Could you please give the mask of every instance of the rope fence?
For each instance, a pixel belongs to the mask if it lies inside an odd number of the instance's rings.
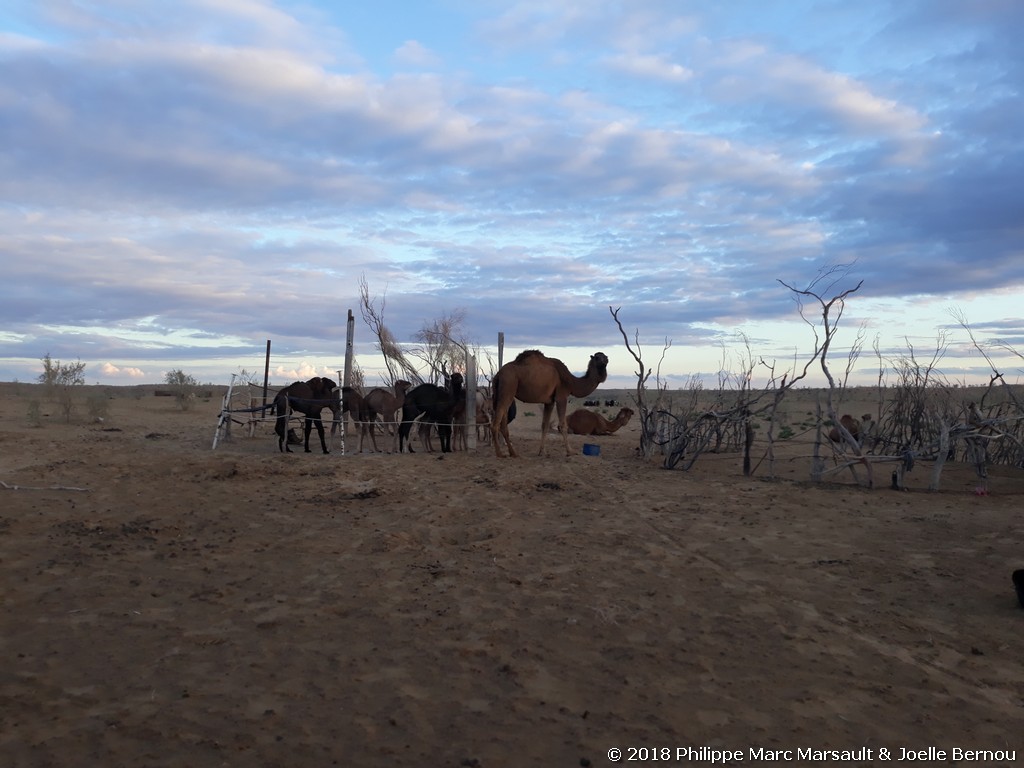
[[[231,438],[231,424],[244,426],[248,437],[255,437],[259,427],[266,422],[275,425],[280,414],[266,415],[267,411],[276,409],[273,401],[284,386],[270,392],[267,403],[253,404],[257,400],[262,401],[262,387],[251,383],[245,384],[243,388],[237,390],[233,374],[231,383],[224,397],[213,445],[214,450],[220,441]],[[405,421],[385,422],[376,418],[371,421],[362,421],[349,409],[340,409],[331,420],[331,448],[335,447],[334,440],[339,437],[341,451],[345,456],[347,427],[350,420],[359,435],[365,429],[374,430],[378,427],[384,427],[382,434],[386,437],[391,436],[387,431],[387,425],[393,423],[400,427]],[[328,400],[289,397],[289,404],[322,404],[324,409],[341,404],[341,387],[335,389],[339,397]],[[426,419],[426,414],[420,414],[411,423],[418,426],[440,427],[441,422]],[[284,429],[289,430],[294,422],[304,423],[307,417],[301,413],[289,412]],[[476,422],[468,425],[452,424],[453,429],[463,426],[476,427]],[[243,408],[234,404],[240,399],[247,403]],[[234,416],[248,414],[248,419],[239,419]],[[252,388],[261,393],[257,397],[251,393]]]

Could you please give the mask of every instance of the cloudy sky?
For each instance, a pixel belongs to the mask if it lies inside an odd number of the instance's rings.
[[[178,367],[204,381],[224,383],[241,368],[262,371],[266,339],[272,339],[276,382],[342,367],[347,310],[359,313],[359,279],[385,301],[385,321],[399,339],[408,342],[426,322],[461,310],[470,340],[491,349],[503,330],[509,353],[539,347],[580,371],[594,350],[611,356],[611,382],[630,383],[635,367],[607,310],[612,305],[655,364],[666,339],[673,341],[661,371],[669,381],[716,372],[744,334],[755,354],[787,366],[814,342],[781,280],[803,287],[828,265],[851,265],[836,291],[864,283],[848,304],[836,350],[840,356],[861,325],[888,358],[930,351],[950,326],[944,369],[957,381],[988,373],[950,313],[962,312],[980,338],[1024,350],[1024,104],[1023,4],[1015,0],[729,0],[467,0],[347,2],[244,0],[6,0],[0,20],[0,380],[34,381],[43,355],[86,362],[88,383],[156,382]],[[372,384],[381,363],[361,318],[356,329],[358,361]],[[1024,364],[1013,356],[1000,358],[1015,382]],[[878,369],[871,353],[861,363],[872,381]]]

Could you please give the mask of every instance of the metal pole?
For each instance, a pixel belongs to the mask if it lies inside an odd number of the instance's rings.
[[[466,405],[464,417],[464,424],[467,450],[476,450],[476,417],[477,371],[476,355],[468,355],[466,363],[465,390],[465,397]]]
[[[346,347],[345,354],[344,371],[342,383],[342,404],[344,404],[344,387],[351,387],[351,382],[354,352],[354,335],[355,321],[353,311],[349,309],[347,315]],[[346,449],[347,425],[349,420],[343,412],[342,417],[343,421],[341,434],[342,446],[342,455],[345,455]],[[350,414],[349,417],[358,425],[359,414]]]
[[[265,409],[267,402],[269,377],[270,356],[271,348],[271,341],[269,338],[266,343],[265,371],[263,389],[263,399],[262,404]],[[261,414],[261,419],[265,414],[265,410]]]
[[[349,308],[347,318],[347,335],[345,356],[343,386],[351,386],[351,379],[354,349],[354,333],[355,321],[353,313]]]

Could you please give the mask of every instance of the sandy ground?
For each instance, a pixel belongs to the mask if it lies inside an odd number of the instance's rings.
[[[497,460],[489,446],[451,455],[280,454],[268,426],[251,439],[237,426],[230,441],[210,450],[221,399],[215,395],[185,413],[150,389],[109,390],[108,416],[96,424],[81,409],[69,424],[44,400],[40,427],[26,416],[41,390],[21,383],[0,385],[0,481],[20,489],[0,489],[0,574],[3,588],[0,683],[0,753],[9,768],[56,766],[607,766],[609,748],[623,749],[623,763],[655,762],[634,748],[670,748],[674,765],[677,748],[739,749],[773,749],[928,749],[1010,749],[1024,761],[1024,669],[1020,647],[1024,618],[1011,583],[1011,571],[1024,566],[1021,470],[994,468],[990,496],[976,496],[971,473],[950,468],[939,493],[926,493],[927,469],[914,470],[907,492],[857,487],[846,474],[830,485],[810,486],[806,459],[782,460],[778,479],[743,478],[739,456],[708,456],[687,473],[637,459],[637,424],[598,440],[601,456],[582,456],[580,436],[567,459],[556,436],[538,459],[539,407],[523,406],[513,427],[523,458]]]

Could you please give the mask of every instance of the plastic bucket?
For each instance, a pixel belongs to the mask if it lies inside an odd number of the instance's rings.
[[[583,454],[589,456],[600,456],[600,446],[596,444],[583,444]]]

